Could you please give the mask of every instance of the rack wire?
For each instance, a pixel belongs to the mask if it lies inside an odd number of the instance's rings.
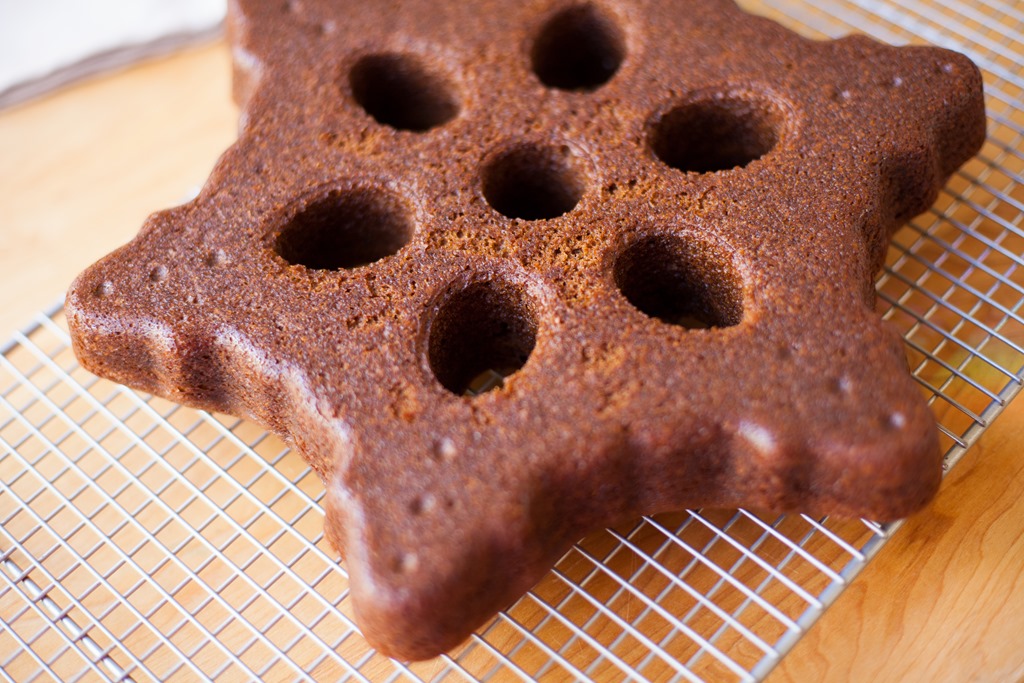
[[[449,656],[406,666],[373,652],[352,621],[347,575],[322,535],[322,485],[302,460],[275,437],[243,420],[186,409],[96,378],[76,365],[59,306],[42,314],[0,350],[0,677],[12,681],[255,679],[392,680],[762,680],[900,526],[794,515],[769,517],[748,511],[693,510],[647,518],[585,538],[534,589]],[[950,182],[932,209],[896,234],[877,285],[879,312],[904,333],[911,368],[939,419],[947,467],[952,466],[1020,389],[1024,378],[1024,115],[1021,55],[1024,48],[1024,11],[1016,3],[857,0],[825,3],[776,0],[748,7],[812,37],[836,37],[856,30],[895,44],[928,41],[966,52],[984,69],[989,118],[989,142]]]

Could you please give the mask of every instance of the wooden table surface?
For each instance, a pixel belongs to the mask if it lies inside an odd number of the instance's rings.
[[[224,44],[216,43],[90,81],[0,113],[0,268],[4,286],[0,291],[0,337],[6,339],[36,312],[56,301],[78,271],[133,236],[149,211],[178,203],[205,178],[217,157],[234,139],[237,112],[229,98],[229,56]],[[1024,456],[1024,400],[1015,400],[946,479],[938,497],[926,510],[913,517],[791,652],[772,676],[772,681],[1024,681]]]

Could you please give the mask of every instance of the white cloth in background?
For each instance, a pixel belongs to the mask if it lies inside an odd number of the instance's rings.
[[[212,36],[218,31],[225,12],[226,0],[0,0],[0,107],[11,105],[91,74],[131,63],[143,57],[168,52],[184,44]]]

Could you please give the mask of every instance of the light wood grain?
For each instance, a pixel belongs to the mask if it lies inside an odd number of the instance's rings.
[[[133,237],[149,212],[179,203],[206,178],[216,158],[235,138],[237,111],[230,99],[230,68],[227,48],[219,43],[132,68],[117,75],[91,81],[0,114],[0,271],[5,281],[0,293],[0,338],[6,339],[40,309],[56,301],[77,273],[115,247]]]
[[[89,82],[0,115],[0,216],[0,265],[4,286],[0,292],[0,337],[6,338],[40,309],[56,299],[80,269],[133,236],[149,211],[178,203],[190,189],[203,181],[218,155],[234,138],[237,112],[230,102],[228,53],[221,43]],[[1024,401],[1016,402],[946,480],[939,498],[927,510],[913,518],[774,672],[773,681],[844,680],[1014,681],[1024,677],[1024,459],[1019,456],[1024,430]]]
[[[926,510],[911,518],[784,660],[769,681],[871,681],[875,683],[907,681],[973,681],[1010,682],[1024,680],[1024,457],[1020,457],[1024,434],[1024,401],[1015,401],[947,477],[936,500]]]

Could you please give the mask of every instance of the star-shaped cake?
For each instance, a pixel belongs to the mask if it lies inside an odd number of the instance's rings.
[[[985,136],[981,81],[977,67],[960,54],[929,47],[891,48],[861,37],[814,43],[724,0],[235,1],[229,16],[242,129],[195,200],[151,216],[135,239],[82,273],[68,293],[66,308],[78,358],[95,373],[189,405],[251,417],[289,440],[327,484],[326,534],[347,562],[357,620],[370,642],[390,656],[419,660],[447,650],[534,584],[577,539],[593,530],[644,514],[698,506],[737,506],[894,519],[921,507],[937,489],[941,466],[935,422],[907,369],[900,337],[873,313],[873,281],[894,228],[928,207],[947,177],[978,150]]]

